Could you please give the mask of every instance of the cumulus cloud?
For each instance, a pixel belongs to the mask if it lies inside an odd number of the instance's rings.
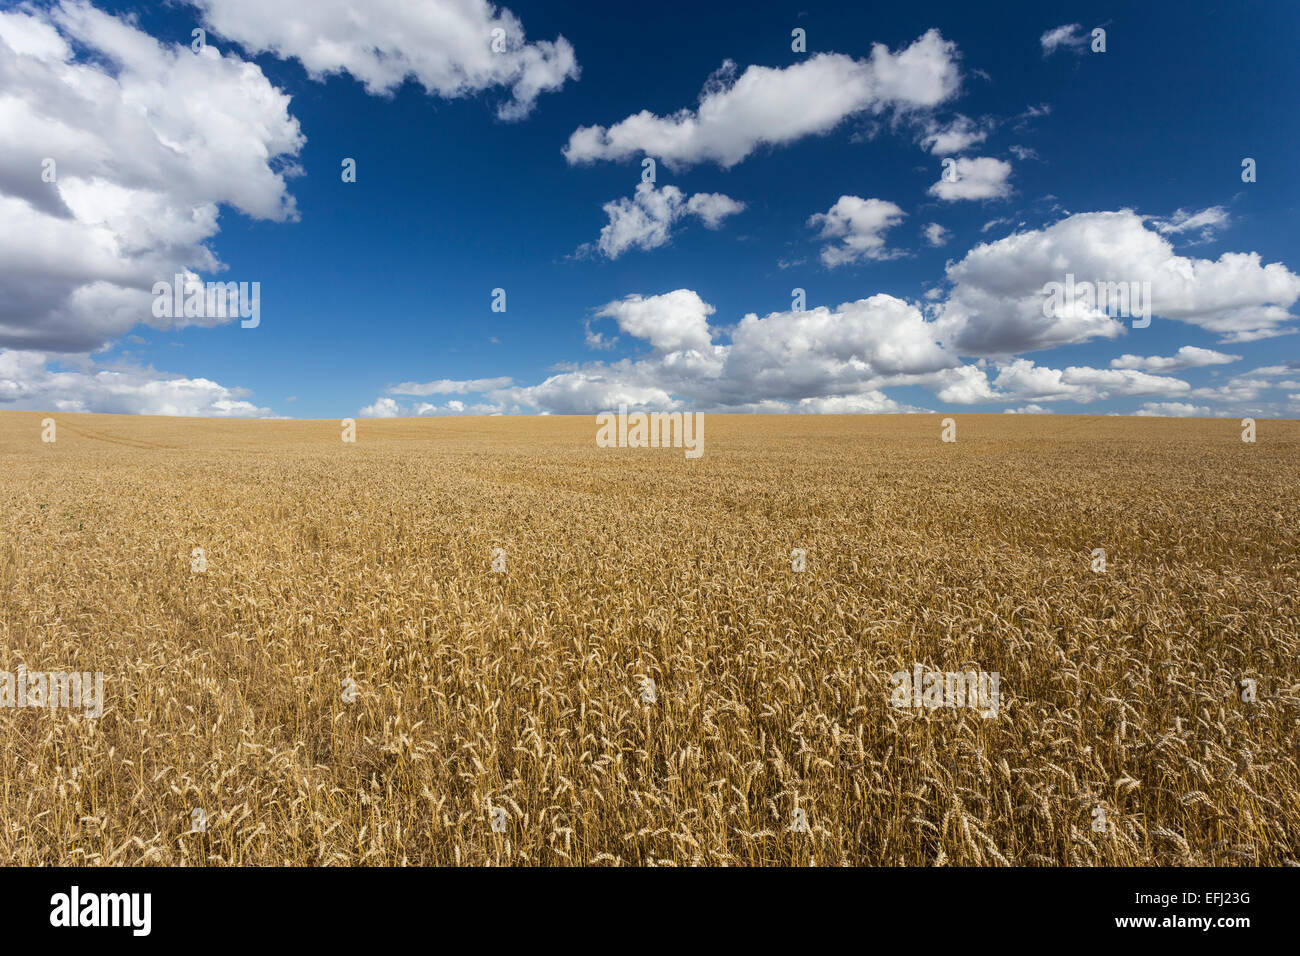
[[[463,416],[489,416],[502,414],[496,405],[489,403],[467,404],[458,400],[450,400],[442,405],[431,403],[420,403],[408,406],[401,404],[392,398],[379,398],[371,405],[365,406],[358,411],[358,417],[365,418],[432,417]]]
[[[687,351],[708,352],[712,345],[712,334],[707,319],[716,309],[705,302],[693,290],[679,289],[669,293],[647,297],[635,294],[606,304],[596,312],[597,317],[613,318],[624,333],[648,341],[657,352],[664,353]]]
[[[582,126],[573,133],[563,151],[568,162],[574,164],[650,155],[675,168],[709,161],[729,169],[763,145],[785,145],[806,136],[827,133],[852,115],[902,115],[936,106],[957,95],[961,81],[956,46],[931,29],[907,47],[892,53],[883,43],[874,45],[870,56],[860,60],[843,54],[819,53],[785,68],[750,66],[737,77],[735,64],[729,60],[707,81],[696,109],[684,108],[666,117],[643,110],[611,126]]]
[[[1044,32],[1040,38],[1040,44],[1045,58],[1062,49],[1076,54],[1083,54],[1089,46],[1089,34],[1085,32],[1080,24],[1074,23],[1055,27]]]
[[[923,232],[926,240],[929,245],[933,247],[940,247],[944,245],[951,239],[952,233],[942,225],[932,222],[925,226]]]
[[[793,407],[782,406],[773,410],[803,414],[874,414],[926,412],[928,409],[900,403],[878,390],[872,390],[860,393],[819,398],[803,398]]]
[[[1220,364],[1226,364],[1240,360],[1243,356],[1226,354],[1213,350],[1190,346],[1182,346],[1174,356],[1165,357],[1159,356],[1142,357],[1131,354],[1126,354],[1111,360],[1110,367],[1116,369],[1136,369],[1154,372],[1164,372]]]
[[[568,366],[537,384],[489,388],[490,379],[474,380],[484,388],[479,405],[422,405],[406,408],[386,397],[362,410],[362,415],[592,413],[626,405],[664,411],[857,413],[922,411],[918,406],[897,402],[886,389],[911,386],[929,389],[942,403],[957,405],[1004,404],[1009,412],[1042,414],[1058,403],[1088,404],[1128,397],[1149,396],[1148,410],[1184,405],[1200,413],[1283,415],[1290,405],[1265,399],[1300,389],[1300,363],[1258,368],[1208,388],[1196,388],[1173,375],[1153,374],[1174,369],[1160,360],[1128,356],[1112,369],[1077,365],[1055,368],[1022,358],[966,364],[939,336],[941,319],[932,319],[917,305],[884,293],[830,307],[745,315],[730,328],[709,323],[716,309],[692,290],[680,289],[658,295],[633,295],[605,304],[595,316],[614,320],[621,333],[650,345],[644,357]],[[1235,357],[1186,346],[1175,357],[1179,367],[1192,367]]]
[[[1029,359],[1017,359],[1000,367],[992,387],[999,396],[1015,400],[1056,401],[1070,401],[1085,404],[1118,396],[1144,395],[1175,396],[1188,394],[1192,387],[1186,382],[1172,377],[1158,376],[1131,369],[1100,369],[1083,366],[1073,366],[1062,369],[1039,366]]]
[[[1223,334],[1218,341],[1224,344],[1239,344],[1294,334],[1300,330],[1295,327],[1266,327],[1255,329],[1230,331]]]
[[[467,404],[458,400],[451,400],[440,406],[428,403],[422,403],[413,409],[413,414],[417,417],[434,416],[438,417],[457,416],[490,416],[502,414],[496,406],[490,403],[481,403]]]
[[[484,0],[444,0],[416,3],[405,0],[367,0],[363,10],[348,0],[190,0],[202,10],[208,26],[252,52],[270,52],[282,58],[299,60],[314,79],[341,72],[355,77],[371,94],[390,93],[412,78],[431,95],[453,99],[500,87],[508,88],[512,96],[498,107],[498,117],[511,121],[528,115],[540,93],[557,90],[580,73],[572,45],[562,36],[553,41],[528,42],[521,22],[512,12]],[[502,51],[494,50],[494,40],[499,41]]]
[[[721,193],[699,193],[691,196],[687,204],[687,212],[699,217],[708,229],[718,229],[725,218],[743,211],[746,205]]]
[[[973,404],[994,401],[998,398],[989,381],[985,369],[977,365],[958,365],[935,375],[929,385],[942,402],[957,404]]]
[[[988,365],[963,365],[935,376],[936,393],[941,400],[953,404],[985,404],[999,402],[1032,402],[1020,410],[1044,410],[1037,402],[1066,402],[1086,404],[1124,396],[1151,395],[1162,397],[1181,397],[1197,394],[1190,384],[1174,377],[1155,375],[1133,369],[1102,369],[1085,366],[1058,368],[1038,365],[1031,360],[1019,358],[1007,362]]]
[[[953,180],[942,178],[928,189],[929,194],[945,201],[974,200],[1001,198],[1010,194],[1011,188],[1008,181],[1012,170],[1011,165],[1005,161],[989,157],[966,158],[962,157],[953,161]]]
[[[624,404],[634,408],[651,408],[667,411],[684,408],[685,404],[671,395],[665,388],[650,383],[651,369],[644,363],[621,363],[608,367],[598,363],[588,368],[552,375],[537,385],[502,390],[493,396],[502,410],[526,412],[549,412],[562,414],[593,413],[615,409]]]
[[[127,364],[99,365],[83,357],[68,357],[75,368],[54,368],[57,357],[33,351],[0,350],[0,408],[64,412],[87,412],[205,417],[271,417],[271,410],[248,401],[248,390],[226,387],[208,379],[179,376]]]
[[[1280,263],[1262,264],[1258,253],[1224,253],[1217,261],[1177,256],[1168,240],[1150,228],[1131,210],[1075,214],[1043,229],[1020,232],[991,243],[982,243],[946,269],[952,292],[940,306],[938,326],[943,341],[954,350],[967,355],[1005,355],[1123,335],[1125,325],[1098,309],[1081,306],[1044,313],[1044,286],[1073,274],[1077,281],[1150,282],[1153,315],[1184,322],[1224,335],[1223,342],[1290,332],[1282,325],[1293,318],[1288,310],[1300,295],[1300,278]]]
[[[288,112],[289,97],[273,87],[257,66],[208,46],[196,55],[188,46],[160,43],[128,23],[74,0],[49,7],[0,12],[0,137],[7,143],[0,155],[0,346],[72,352],[98,348],[142,322],[161,328],[229,321],[205,318],[155,318],[150,311],[153,283],[198,270],[216,272],[225,268],[207,242],[217,233],[219,206],[225,203],[254,218],[281,221],[297,217],[285,180],[304,141],[297,122]],[[42,178],[46,158],[54,161],[51,183]]]
[[[1214,401],[1218,407],[1244,411],[1249,410],[1262,411],[1261,407],[1255,405],[1266,393],[1292,387],[1295,383],[1284,380],[1274,381],[1279,378],[1295,374],[1300,368],[1300,362],[1293,366],[1274,366],[1262,367],[1238,374],[1217,385],[1198,388],[1191,393],[1194,398]]]
[[[633,295],[607,304],[596,314],[615,320],[621,332],[649,343],[653,352],[643,359],[591,363],[563,371],[534,386],[501,388],[483,396],[495,410],[509,413],[535,411],[569,413],[600,411],[619,406],[751,412],[831,412],[914,411],[918,408],[896,402],[880,390],[893,385],[925,384],[951,372],[960,362],[935,342],[932,325],[914,304],[883,294],[829,308],[746,315],[730,330],[730,343],[719,344],[722,332],[708,324],[715,309],[692,290],[681,289],[660,295]],[[398,411],[382,400],[365,411]]]
[[[821,251],[821,260],[828,268],[863,260],[876,260],[894,258],[901,253],[886,248],[883,233],[899,223],[907,215],[896,204],[880,199],[864,199],[854,196],[844,195],[825,213],[813,214],[806,224],[811,227],[821,227],[820,238],[841,240],[837,243],[825,245]]]
[[[362,407],[359,411],[359,417],[378,418],[391,418],[400,416],[402,411],[397,401],[391,398],[380,397],[371,405]]]
[[[1207,406],[1198,406],[1181,402],[1149,402],[1144,404],[1132,414],[1136,416],[1150,417],[1210,417],[1211,411]]]
[[[493,378],[462,380],[443,379],[424,383],[406,382],[391,386],[387,390],[389,394],[415,396],[426,396],[436,394],[456,394],[479,393],[512,385],[511,377],[497,377]]]
[[[931,118],[923,122],[921,135],[919,139],[920,145],[934,155],[947,155],[961,152],[986,140],[991,127],[987,121],[977,122],[966,116],[959,114],[945,124]]]
[[[610,220],[602,229],[593,249],[611,259],[616,259],[631,248],[649,250],[663,246],[669,242],[673,225],[687,215],[698,216],[709,230],[719,228],[725,218],[743,211],[745,204],[719,193],[699,193],[687,198],[683,191],[671,184],[658,189],[653,183],[643,182],[638,185],[632,198],[621,198],[604,204],[602,208]],[[580,255],[588,254],[593,250],[592,244],[584,244],[578,251]]]
[[[456,399],[450,400],[441,405],[429,401],[405,405],[389,395],[419,397],[453,394],[462,395],[495,393],[512,385],[513,379],[507,376],[496,377],[464,380],[442,379],[423,383],[403,382],[386,388],[387,395],[360,409],[358,413],[359,417],[382,418],[459,415],[491,415],[500,413],[496,405],[489,402],[466,403]]]
[[[960,364],[935,341],[933,326],[915,305],[889,295],[878,294],[833,308],[822,307],[801,311],[776,312],[763,317],[747,313],[732,331],[730,346],[725,347],[721,372],[708,395],[717,404],[737,405],[750,396],[784,401],[858,394],[890,384],[919,384],[933,374]]]

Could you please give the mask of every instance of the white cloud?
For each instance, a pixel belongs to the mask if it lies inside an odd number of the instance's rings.
[[[598,412],[617,408],[622,404],[668,411],[683,407],[664,388],[651,384],[639,384],[639,380],[646,377],[645,370],[630,362],[614,366],[596,365],[589,369],[553,375],[537,385],[503,390],[495,396],[500,403],[498,407],[511,411],[551,412],[560,414]]]
[[[424,383],[406,382],[391,386],[386,390],[390,395],[426,396],[436,394],[456,394],[479,393],[512,385],[511,377],[497,377],[493,378],[462,380],[443,379]]]
[[[623,333],[647,341],[654,350],[647,358],[609,363],[595,362],[561,372],[534,386],[502,388],[484,395],[491,407],[500,412],[548,411],[562,413],[601,411],[623,404],[642,407],[763,412],[825,412],[916,411],[889,398],[881,389],[898,385],[922,385],[952,374],[959,362],[935,343],[933,326],[914,305],[884,294],[835,307],[744,316],[731,330],[730,344],[715,344],[721,333],[707,323],[715,308],[691,290],[681,289],[658,296],[630,296],[607,305],[597,314],[615,319]]]
[[[929,245],[933,247],[940,247],[944,245],[951,239],[952,232],[941,225],[933,222],[925,226],[923,231],[926,240]]]
[[[921,378],[958,365],[958,361],[935,342],[934,329],[916,306],[889,295],[879,294],[834,308],[820,307],[803,311],[776,312],[761,318],[752,313],[744,316],[732,332],[730,346],[725,347],[724,364],[709,396],[718,404],[736,404],[756,398],[787,400],[856,394],[888,384],[918,383]]]
[[[961,404],[976,404],[994,401],[999,397],[990,384],[985,369],[975,365],[962,365],[945,371],[936,376],[932,387],[937,387],[937,395],[944,403]]]
[[[603,208],[609,218],[608,224],[603,227],[596,245],[600,252],[610,259],[617,258],[630,248],[649,250],[665,245],[669,241],[671,225],[682,215],[685,198],[681,190],[671,185],[658,189],[652,184],[643,182],[637,186],[633,199],[623,198],[604,204]]]
[[[1073,23],[1059,26],[1045,31],[1040,38],[1040,44],[1045,58],[1058,50],[1065,50],[1078,54],[1084,53],[1088,47],[1089,36],[1078,23]]]
[[[707,319],[716,309],[705,302],[693,290],[679,289],[666,294],[650,296],[633,295],[608,303],[596,312],[597,317],[613,318],[624,333],[646,340],[660,353],[689,351],[708,352],[712,345],[712,335]]]
[[[669,185],[659,188],[649,182],[638,183],[633,198],[622,198],[606,203],[602,207],[610,220],[602,229],[594,248],[610,259],[616,259],[631,248],[649,250],[663,246],[669,242],[673,225],[686,215],[697,215],[708,229],[718,229],[725,217],[742,212],[746,205],[722,194],[714,193],[695,194],[688,199],[679,188]],[[577,252],[582,255],[592,251],[592,244],[584,244]]]
[[[592,318],[584,319],[585,343],[589,349],[602,350],[612,349],[618,342],[618,336],[608,337],[602,332],[595,331],[591,328]]]
[[[1168,220],[1153,217],[1149,220],[1156,230],[1165,235],[1175,235],[1199,229],[1199,242],[1213,241],[1217,230],[1224,228],[1230,224],[1230,216],[1224,207],[1215,205],[1197,212],[1189,212],[1180,208]]]
[[[834,413],[909,412],[923,409],[894,400],[885,389],[910,386],[928,388],[941,402],[956,405],[1006,404],[1013,413],[1046,414],[1055,403],[1089,404],[1134,396],[1151,396],[1143,414],[1171,414],[1159,409],[1195,409],[1187,414],[1253,414],[1281,418],[1290,406],[1261,399],[1300,387],[1300,362],[1258,368],[1210,388],[1193,388],[1186,380],[1151,372],[1170,370],[1169,360],[1187,368],[1235,358],[1186,346],[1171,360],[1124,356],[1113,369],[1074,365],[1056,369],[1024,358],[966,364],[941,341],[939,320],[929,320],[919,306],[883,293],[835,307],[745,315],[731,329],[709,325],[715,309],[692,290],[680,289],[661,295],[632,295],[605,305],[595,315],[615,320],[621,333],[649,343],[652,351],[643,358],[569,366],[536,385],[485,389],[480,405],[422,405],[406,410],[390,399],[381,399],[362,414],[457,414],[590,413],[625,405],[649,409],[771,413],[791,412]]]
[[[844,195],[825,213],[813,214],[806,224],[811,227],[821,226],[820,239],[839,239],[840,243],[825,245],[821,252],[821,261],[829,268],[866,259],[875,260],[893,258],[901,253],[886,249],[883,233],[899,223],[906,214],[894,203],[874,198],[868,199]]]
[[[1005,409],[1004,412],[1008,414],[1053,414],[1053,410],[1033,403],[1014,409]]]
[[[0,13],[0,137],[7,145],[0,153],[0,346],[74,352],[98,348],[142,322],[159,328],[218,323],[225,319],[157,319],[150,313],[152,284],[195,269],[213,273],[224,268],[207,242],[218,232],[218,207],[225,203],[256,219],[285,220],[297,217],[285,180],[304,141],[296,120],[288,112],[289,97],[271,85],[258,67],[209,46],[197,55],[186,45],[160,43],[125,22],[77,1]],[[42,181],[43,159],[55,159],[55,183]]]
[[[48,411],[207,417],[271,417],[272,410],[247,402],[248,390],[228,387],[207,379],[178,376],[127,364],[99,365],[82,356],[61,358],[81,367],[54,369],[49,366],[57,357],[33,351],[0,350],[0,408]]]
[[[1230,331],[1222,335],[1218,342],[1225,344],[1240,344],[1294,334],[1300,330],[1294,327],[1287,327],[1283,328],[1265,328]]]
[[[947,155],[961,152],[986,140],[990,129],[990,124],[986,122],[979,123],[959,113],[946,125],[932,119],[926,121],[923,125],[923,132],[919,140],[921,146],[935,155]]]
[[[522,23],[512,12],[484,0],[443,0],[414,3],[404,0],[368,0],[362,8],[347,0],[191,0],[204,11],[207,25],[253,52],[271,52],[282,58],[296,58],[315,79],[343,71],[358,79],[371,94],[391,93],[411,77],[430,94],[445,98],[468,96],[497,87],[510,88],[511,98],[498,107],[498,116],[509,121],[528,115],[540,93],[557,90],[580,73],[573,48],[565,38],[528,43]],[[493,52],[495,30],[503,31],[504,52]]]
[[[1025,111],[1014,118],[1015,122],[1015,129],[1019,130],[1028,125],[1029,121],[1035,119],[1050,115],[1052,111],[1051,105],[1046,103],[1035,105],[1030,105]]]
[[[455,416],[488,416],[501,414],[497,406],[490,403],[477,403],[468,405],[458,400],[450,400],[441,406],[429,403],[422,403],[414,407],[411,411],[412,415],[417,417],[434,416],[440,417]]]
[[[643,110],[607,128],[599,125],[579,127],[571,136],[563,153],[572,164],[650,155],[675,168],[710,161],[729,169],[763,145],[785,145],[806,136],[824,134],[852,115],[900,115],[938,105],[953,97],[961,87],[957,49],[932,29],[905,48],[893,53],[883,44],[875,44],[869,57],[860,61],[844,54],[820,53],[785,68],[750,66],[737,78],[735,64],[729,60],[707,81],[696,109],[685,108],[665,117]]]
[[[501,414],[499,407],[492,403],[479,403],[468,405],[458,400],[449,400],[443,405],[425,402],[409,406],[401,404],[392,398],[380,397],[373,404],[360,408],[357,417],[370,418],[426,417],[457,416],[487,416]],[[509,383],[510,378],[501,380]]]
[[[467,405],[463,402],[459,402],[453,399],[445,405],[421,405],[415,409],[415,415],[435,415],[439,416],[458,415],[500,415],[498,407],[485,402],[479,402],[474,405]]]
[[[875,414],[923,412],[929,410],[898,403],[879,390],[873,390],[849,395],[840,395],[822,398],[803,398],[793,407],[782,406],[773,410],[804,414]]]
[[[1167,396],[1187,395],[1192,388],[1187,382],[1169,377],[1157,376],[1133,369],[1100,369],[1083,366],[1073,366],[1061,369],[1038,366],[1031,360],[1016,359],[1000,367],[992,385],[1000,396],[1015,400],[1058,401],[1071,401],[1085,404],[1114,397],[1148,394]]]
[[[1155,356],[1143,357],[1131,354],[1126,354],[1111,360],[1110,367],[1116,369],[1137,369],[1154,372],[1164,372],[1220,364],[1226,364],[1240,360],[1242,356],[1232,355],[1193,346],[1182,346],[1174,356],[1168,357]]]
[[[1005,161],[989,157],[965,158],[954,159],[955,180],[951,181],[941,178],[928,189],[929,194],[945,201],[972,200],[999,198],[1009,195],[1011,190],[1008,180],[1012,171],[1011,165]]]
[[[397,401],[391,398],[380,397],[373,404],[361,408],[358,413],[359,417],[376,418],[385,418],[400,417],[402,411]]]
[[[1300,366],[1299,362],[1295,367],[1289,366],[1276,366],[1262,367],[1238,374],[1217,385],[1198,388],[1192,392],[1193,397],[1216,402],[1219,407],[1241,410],[1259,400],[1265,393],[1290,387],[1292,383],[1272,379],[1294,374]]]
[[[718,229],[725,218],[739,213],[744,210],[745,204],[720,193],[699,193],[691,196],[687,204],[687,212],[699,216],[708,229]]]
[[[1134,416],[1179,417],[1210,417],[1211,411],[1207,406],[1196,406],[1188,403],[1176,402],[1149,402],[1143,404],[1140,409],[1134,412]]]
[[[1136,370],[1097,369],[1085,366],[1073,366],[1062,369],[1039,366],[1026,358],[992,366],[996,374],[990,383],[986,367],[966,365],[935,375],[938,397],[945,402],[955,404],[982,404],[1013,401],[1090,403],[1115,397],[1148,394],[1165,397],[1188,395],[1192,386],[1178,379],[1152,375]]]
[[[1278,333],[1292,317],[1287,311],[1300,295],[1300,278],[1279,263],[1263,265],[1257,253],[1224,253],[1217,261],[1176,256],[1170,243],[1130,210],[1075,214],[1043,229],[1020,232],[991,243],[981,243],[946,270],[953,289],[942,307],[938,324],[942,339],[951,349],[967,355],[1007,355],[1124,334],[1125,325],[1095,308],[1054,309],[1051,318],[1044,315],[1044,286],[1073,273],[1077,281],[1150,281],[1154,316],[1185,322],[1231,337]]]

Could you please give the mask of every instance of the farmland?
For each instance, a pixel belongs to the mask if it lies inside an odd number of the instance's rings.
[[[0,670],[103,673],[103,713],[96,718],[69,708],[0,707],[0,858],[16,864],[361,865],[1278,865],[1300,859],[1300,422],[1260,420],[1256,443],[1243,442],[1237,420],[956,414],[956,442],[941,442],[940,416],[708,416],[707,446],[695,461],[675,449],[597,448],[593,416],[360,420],[349,444],[336,421],[250,421],[6,412],[0,413]],[[916,669],[997,673],[998,712],[891,705],[891,675]],[[57,440],[42,442],[42,419],[56,420]]]

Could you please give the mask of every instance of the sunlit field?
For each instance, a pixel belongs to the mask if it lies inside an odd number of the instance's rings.
[[[102,715],[71,707],[0,707],[0,858],[13,864],[496,865],[1274,865],[1300,862],[1300,422],[1259,420],[1257,442],[1243,442],[1240,421],[955,414],[956,442],[941,442],[940,416],[705,416],[704,455],[689,461],[679,449],[597,448],[593,417],[360,420],[349,444],[338,421],[237,421],[2,412],[0,428],[0,671],[102,672]],[[891,675],[916,669],[999,674],[998,710],[894,706]],[[42,441],[42,419],[55,419],[56,441]]]

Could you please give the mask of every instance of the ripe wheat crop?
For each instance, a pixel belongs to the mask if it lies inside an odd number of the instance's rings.
[[[13,864],[364,865],[1277,865],[1300,860],[1300,422],[1260,421],[1258,442],[1243,443],[1236,421],[958,415],[959,441],[941,442],[938,416],[708,417],[708,451],[695,461],[671,449],[597,448],[592,416],[358,421],[355,444],[341,441],[338,421],[225,421],[55,414],[57,441],[41,442],[42,412],[0,414],[0,670],[103,673],[102,715],[66,708],[0,707],[0,858]],[[893,706],[891,675],[916,669],[999,674],[998,710]]]

